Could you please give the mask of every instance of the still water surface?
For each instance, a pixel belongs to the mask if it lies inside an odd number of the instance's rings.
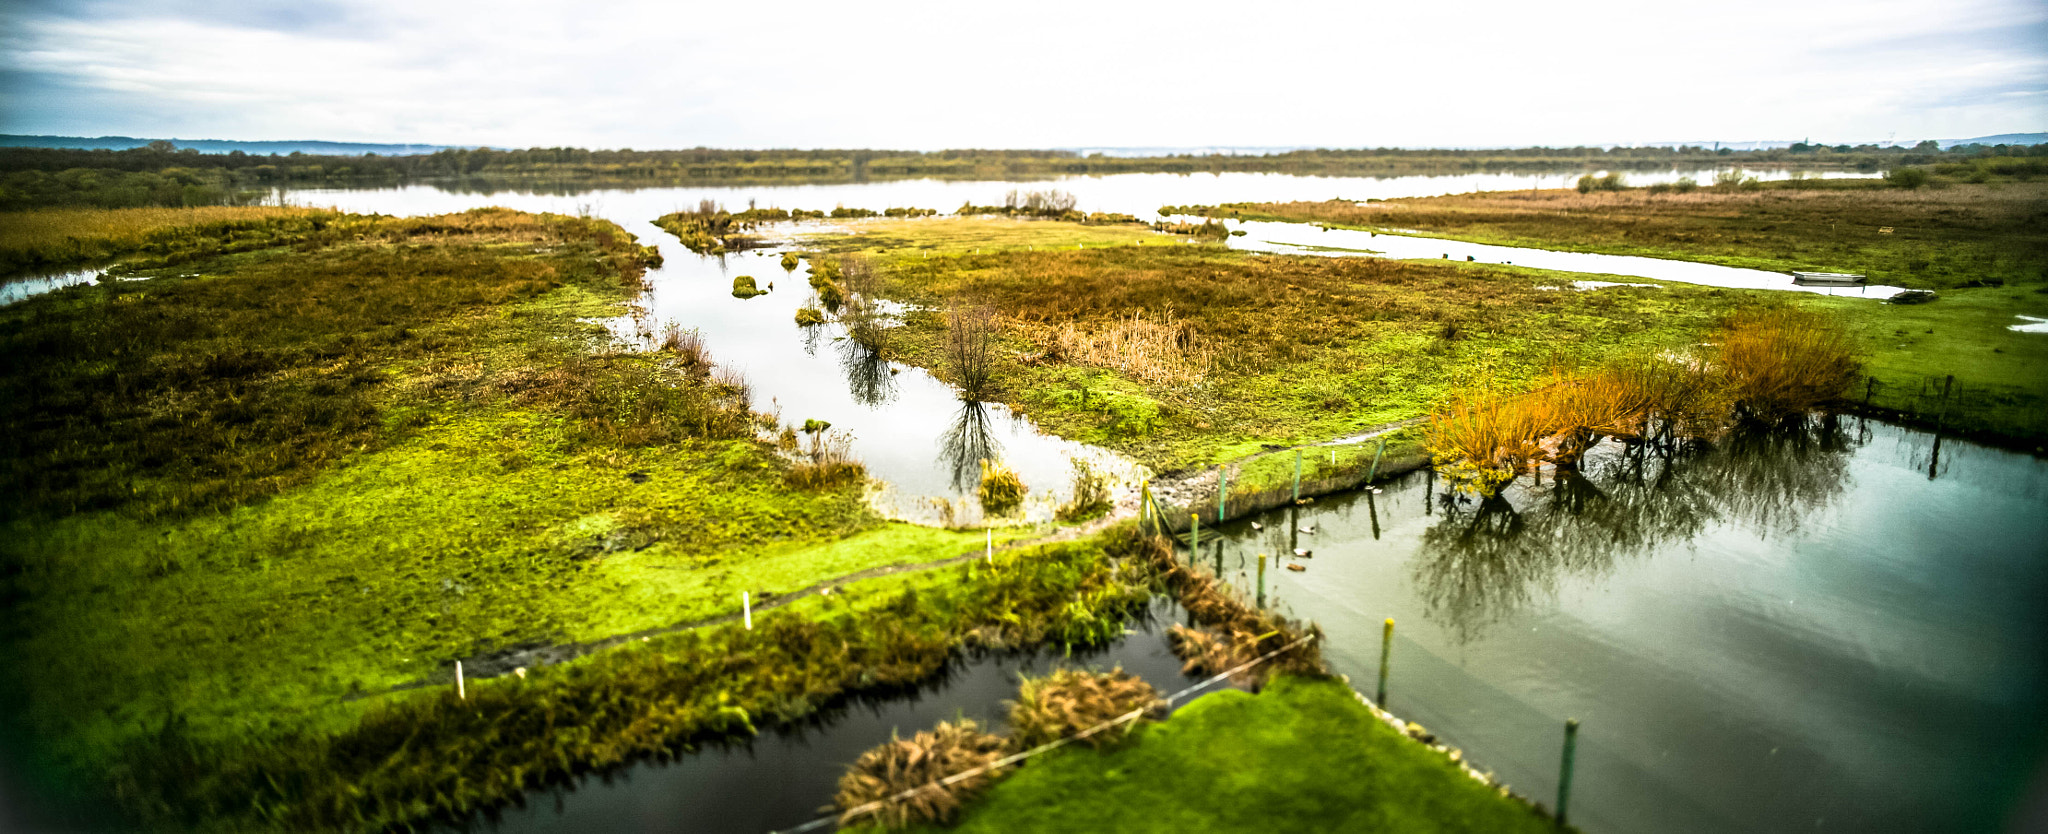
[[[1838,428],[1735,440],[1666,458],[1603,447],[1580,478],[1523,480],[1495,503],[1445,497],[1444,484],[1428,473],[1240,521],[1205,534],[1200,557],[1251,585],[1259,552],[1307,569],[1269,571],[1268,603],[1324,626],[1331,663],[1368,690],[1378,674],[1381,621],[1396,619],[1390,708],[1446,738],[1529,797],[1554,799],[1565,718],[1582,720],[1571,817],[1590,831],[1961,831],[1997,829],[2016,791],[2042,766],[2048,691],[2048,461],[1871,422],[1846,421]]]

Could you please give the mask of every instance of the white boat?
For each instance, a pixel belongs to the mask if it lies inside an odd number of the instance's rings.
[[[1862,274],[1798,271],[1792,271],[1792,275],[1794,284],[1803,285],[1860,285],[1866,283],[1866,276]]]

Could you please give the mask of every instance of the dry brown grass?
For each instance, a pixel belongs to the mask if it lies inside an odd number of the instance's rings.
[[[975,722],[965,719],[958,722],[942,722],[932,731],[918,733],[909,739],[895,739],[863,753],[839,782],[835,803],[842,813],[839,822],[843,826],[872,822],[887,828],[901,828],[918,823],[949,823],[956,817],[964,802],[989,787],[999,773],[995,768],[944,786],[930,785],[938,780],[992,763],[1005,755],[1007,745],[1001,737],[982,732]],[[927,785],[906,798],[891,799],[902,792]],[[856,811],[874,801],[884,801],[874,809]]]
[[[1061,669],[1041,678],[1023,678],[1018,700],[1010,702],[1009,713],[1013,745],[1018,749],[1028,749],[1069,736],[1136,711],[1152,709],[1162,705],[1156,690],[1145,681],[1118,668],[1108,673]],[[1133,720],[1089,736],[1081,742],[1097,748],[1126,737],[1137,722]]]
[[[1044,344],[1046,358],[1116,370],[1132,378],[1158,384],[1178,385],[1199,382],[1207,376],[1213,360],[1205,341],[1188,321],[1177,319],[1170,309],[1156,313],[1141,309],[1125,317],[1090,326],[1067,322],[1055,327],[1037,327],[1037,340]]]

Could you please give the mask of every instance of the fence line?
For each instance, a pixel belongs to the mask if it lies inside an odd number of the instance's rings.
[[[1141,708],[1075,733],[1019,753],[918,786],[910,788],[888,797],[872,801],[840,813],[818,818],[795,827],[776,831],[769,834],[798,834],[819,829],[835,823],[843,817],[871,812],[889,803],[905,800],[921,791],[947,786],[989,771],[1007,767],[1091,736],[1111,727],[1133,721],[1142,716],[1149,708]],[[1315,639],[1315,635],[1311,633],[1286,645],[1176,692],[1164,699],[1169,706],[1179,700]]]

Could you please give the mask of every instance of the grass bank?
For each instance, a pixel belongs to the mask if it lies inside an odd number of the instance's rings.
[[[7,612],[0,650],[11,668],[37,670],[0,684],[0,714],[10,750],[46,794],[98,802],[112,792],[132,824],[383,825],[504,795],[461,788],[465,762],[422,753],[400,781],[425,788],[401,801],[366,800],[358,821],[339,791],[377,778],[306,764],[309,753],[346,759],[363,732],[397,732],[387,715],[429,710],[434,693],[389,691],[396,685],[447,676],[453,660],[515,647],[583,641],[731,613],[742,590],[764,600],[869,567],[939,560],[980,546],[980,536],[885,523],[864,509],[857,482],[810,490],[790,486],[791,463],[766,440],[770,421],[748,410],[740,381],[680,352],[622,353],[595,319],[621,314],[653,253],[606,221],[485,209],[429,219],[282,214],[280,235],[228,249],[185,225],[143,235],[163,246],[124,280],[69,288],[0,309],[0,482],[11,499],[0,510],[0,586]],[[583,767],[604,757],[583,748],[559,767]],[[301,775],[256,788],[257,773]]]
[[[1340,681],[1280,676],[1257,695],[1233,689],[1200,697],[1160,724],[1141,724],[1129,742],[1101,751],[1073,748],[1038,759],[998,784],[968,808],[958,826],[914,831],[1011,832],[1110,830],[1125,832],[1318,832],[1341,831],[1468,832],[1556,831],[1554,825],[1525,805],[1466,775],[1443,755],[1414,742],[1380,719]]]
[[[1684,345],[1713,322],[1724,297],[1683,290],[1619,288],[1587,293],[1553,291],[1555,274],[1507,266],[1258,255],[1196,245],[961,251],[951,219],[904,224],[885,241],[855,235],[819,240],[824,248],[858,249],[885,258],[886,293],[918,305],[892,346],[902,359],[948,376],[945,307],[986,303],[1002,313],[1003,330],[992,394],[1060,435],[1117,449],[1163,471],[1235,459],[1269,448],[1325,440],[1424,414],[1442,393],[1475,373],[1523,380],[1558,362],[1590,361],[1614,352]],[[1097,227],[1071,226],[1061,234],[1095,232]],[[1065,224],[1036,223],[1054,233]]]
[[[1849,324],[1871,378],[1873,407],[1929,418],[1940,411],[1946,426],[2029,449],[2048,439],[2048,376],[2038,371],[2048,356],[2048,336],[2011,330],[2025,316],[2048,317],[2048,184],[2037,182],[1944,183],[1908,190],[1874,180],[1762,184],[1752,188],[1703,188],[1689,193],[1534,191],[1380,201],[1230,205],[1209,210],[1219,214],[1360,228],[1396,228],[1478,242],[1700,261],[1778,271],[1813,269],[1867,273],[1874,282],[1939,289],[1940,299],[1925,305],[1899,306],[1797,294],[1772,294],[1790,303],[1833,311]],[[1952,374],[1962,395],[1944,407],[1926,394]]]

